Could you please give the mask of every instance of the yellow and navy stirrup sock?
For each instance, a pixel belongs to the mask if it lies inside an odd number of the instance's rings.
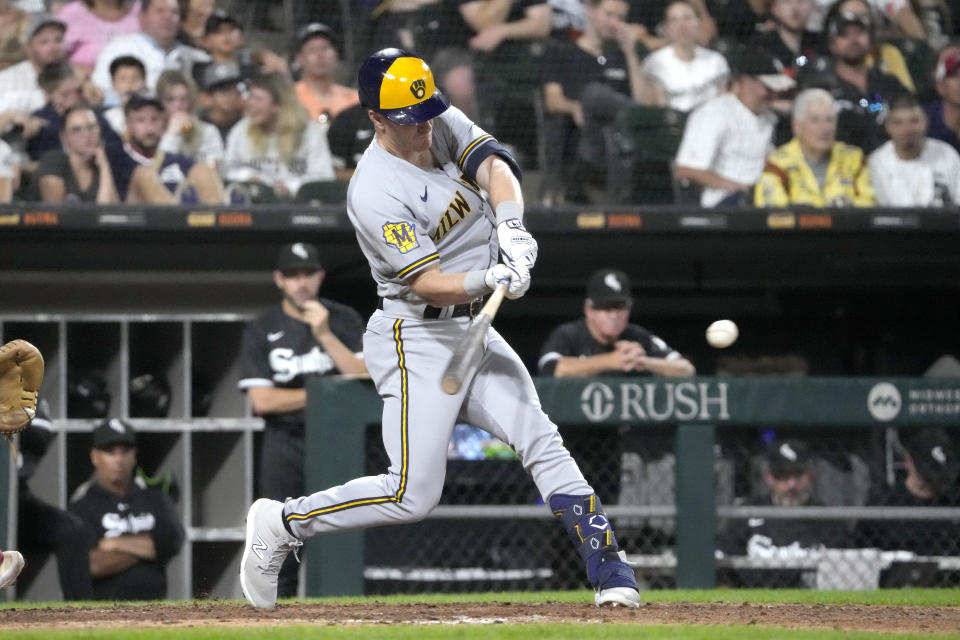
[[[611,525],[603,510],[600,500],[595,494],[580,496],[556,494],[549,499],[550,509],[562,522],[572,542],[585,564],[590,582],[595,588],[613,586],[632,586],[636,584],[608,585],[614,564],[622,565],[618,552],[619,548]]]

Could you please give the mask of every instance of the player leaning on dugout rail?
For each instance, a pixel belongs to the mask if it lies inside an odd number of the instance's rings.
[[[494,329],[487,329],[471,375],[455,394],[445,395],[440,388],[441,372],[470,327],[477,301],[503,283],[511,300],[524,296],[530,285],[530,271],[537,258],[537,244],[522,224],[523,204],[516,161],[493,137],[474,124],[436,89],[432,72],[422,59],[399,49],[383,49],[366,58],[359,71],[359,93],[375,129],[375,137],[359,163],[348,190],[348,214],[377,285],[380,301],[364,335],[364,360],[384,402],[382,435],[391,463],[385,474],[355,479],[343,485],[283,502],[264,499],[255,501],[247,515],[245,546],[240,569],[241,586],[248,601],[258,608],[275,607],[278,571],[289,552],[299,549],[303,540],[323,533],[422,520],[439,502],[451,431],[459,419],[482,428],[513,446],[555,515],[560,518],[585,563],[597,605],[639,606],[639,594],[633,570],[626,564],[601,503],[561,441],[557,428],[542,411],[533,383],[522,361]]]

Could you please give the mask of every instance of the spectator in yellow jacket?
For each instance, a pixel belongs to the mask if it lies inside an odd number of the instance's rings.
[[[758,207],[779,207],[791,205],[828,206],[871,206],[876,203],[863,153],[860,148],[836,141],[837,117],[837,105],[831,94],[822,89],[809,89],[800,93],[795,100],[792,121],[794,139],[773,151],[768,157],[762,174],[754,189],[754,202]]]

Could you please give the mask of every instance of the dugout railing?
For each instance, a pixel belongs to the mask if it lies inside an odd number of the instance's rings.
[[[919,560],[947,572],[960,570],[960,559],[952,556],[916,557],[888,551],[850,553],[835,550],[784,558],[730,557],[717,550],[717,527],[721,519],[758,517],[845,520],[916,521],[919,527],[938,520],[960,521],[960,508],[913,508],[832,506],[791,508],[718,505],[715,496],[715,449],[719,435],[733,429],[789,424],[795,434],[825,429],[899,431],[929,427],[958,428],[960,378],[835,378],[770,376],[742,378],[700,377],[688,380],[617,378],[535,380],[545,412],[562,428],[591,426],[612,431],[625,428],[643,434],[644,430],[674,425],[673,443],[676,460],[674,505],[619,505],[609,498],[606,509],[613,520],[631,517],[675,518],[674,544],[658,553],[629,556],[638,571],[664,571],[673,574],[673,585],[682,588],[713,588],[724,571],[763,568],[812,572],[829,561],[830,575],[814,577],[808,585],[824,588],[871,588],[877,572],[900,560]],[[369,381],[346,379],[319,379],[308,388],[307,484],[316,489],[336,485],[368,472],[368,427],[379,424],[381,403]],[[356,595],[365,592],[365,533],[350,532],[316,537],[306,547],[306,591],[309,596]],[[530,504],[440,505],[417,530],[418,545],[431,547],[431,523],[443,520],[481,521],[546,520],[553,518],[545,506]],[[837,576],[837,567],[863,575]]]

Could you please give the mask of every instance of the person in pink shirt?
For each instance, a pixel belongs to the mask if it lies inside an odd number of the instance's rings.
[[[140,11],[140,2],[135,0],[74,0],[61,8],[57,13],[57,17],[68,25],[64,40],[69,62],[75,66],[92,71],[99,53],[108,42],[116,36],[140,31],[139,15]]]

